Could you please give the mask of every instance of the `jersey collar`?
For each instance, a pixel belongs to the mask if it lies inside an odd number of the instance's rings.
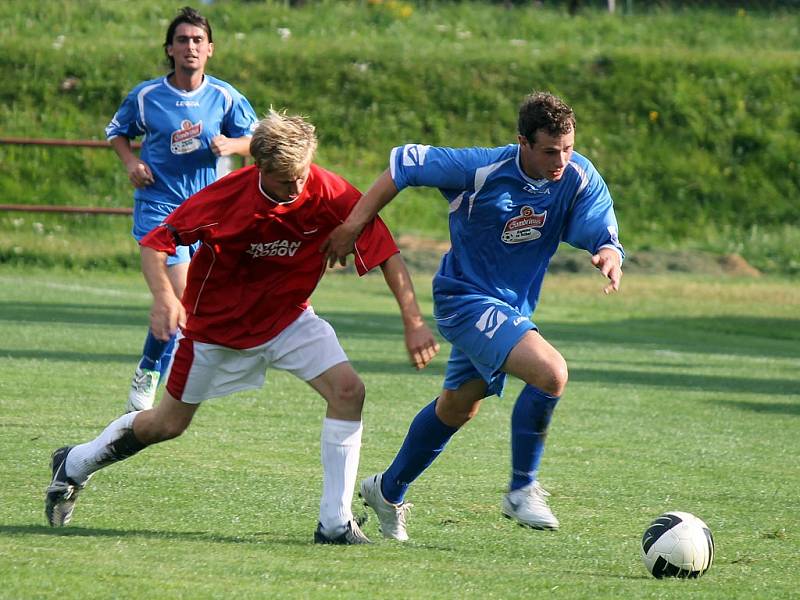
[[[273,198],[268,194],[264,190],[261,185],[261,172],[257,170],[258,176],[258,190],[261,195],[269,202],[274,205],[279,206],[289,206],[297,203],[303,199],[306,195],[306,188],[304,188],[300,195],[296,198],[294,200],[282,201]]]
[[[188,91],[182,90],[172,85],[169,81],[169,77],[174,74],[174,71],[169,73],[163,78],[163,82],[166,87],[175,93],[184,97],[191,97],[200,93],[206,88],[209,83],[208,78],[204,73],[203,80],[200,86],[194,90]]]

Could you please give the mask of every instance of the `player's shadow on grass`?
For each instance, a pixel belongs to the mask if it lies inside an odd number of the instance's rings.
[[[800,401],[795,403],[789,402],[767,402],[763,403],[757,402],[729,400],[717,400],[716,403],[726,407],[730,407],[746,411],[769,414],[783,414],[800,416]]]
[[[70,303],[41,303],[1,302],[0,307],[0,320],[18,323],[53,323],[92,324],[114,326],[148,326],[148,305],[96,304]]]
[[[132,351],[130,354],[116,353],[96,353],[42,350],[31,350],[5,349],[0,346],[0,357],[4,357],[18,359],[27,359],[51,361],[73,362],[78,364],[95,363],[111,363],[130,364],[138,359],[139,355]]]
[[[438,381],[444,377],[447,357],[448,353],[441,354],[423,370],[418,371],[411,365],[406,352],[403,348],[399,348],[393,360],[377,360],[351,356],[351,361],[356,371],[361,374],[404,375],[419,377],[435,377]]]
[[[345,339],[353,338],[380,339],[402,339],[404,331],[399,313],[385,313],[345,311],[319,311],[318,314],[332,325],[340,338]],[[428,323],[434,331],[436,329],[429,318]]]
[[[685,373],[676,373],[675,370],[663,371],[656,370],[640,371],[576,368],[571,368],[569,381],[587,383],[605,383],[611,386],[626,385],[643,388],[663,387],[673,389],[677,388],[693,391],[711,391],[773,395],[798,395],[798,380],[769,378],[696,375]],[[798,411],[794,414],[800,414],[800,403],[794,405]]]
[[[533,320],[540,326],[543,336],[558,345],[569,343],[608,345],[617,345],[654,351],[782,358],[800,358],[800,319],[761,317],[726,316],[722,317],[669,317],[579,322]],[[318,313],[332,324],[342,339],[402,339],[403,329],[399,314],[348,310],[325,310]],[[435,321],[427,314],[426,319],[432,330],[436,331]]]
[[[540,323],[544,335],[558,347],[576,343],[585,348],[594,345],[607,356],[602,360],[613,362],[613,346],[629,349],[641,349],[644,353],[667,352],[687,355],[687,360],[676,362],[672,356],[665,359],[663,369],[655,356],[651,370],[634,371],[625,368],[625,359],[620,360],[621,369],[571,369],[571,379],[575,381],[623,383],[648,387],[656,386],[723,391],[790,395],[798,393],[797,380],[749,376],[731,377],[696,375],[685,372],[698,366],[691,354],[704,354],[720,356],[752,356],[760,359],[779,358],[797,358],[800,341],[800,319],[733,316],[721,317],[651,318],[579,323],[561,321]],[[390,342],[398,347],[397,355],[382,359],[376,356],[360,357],[356,351],[351,358],[358,371],[365,373],[415,374],[408,365],[403,342],[403,328],[399,315],[393,312],[359,311],[352,310],[322,310],[319,314],[333,325],[344,344],[357,348],[365,341]],[[147,326],[147,307],[134,304],[118,305],[67,303],[39,303],[0,302],[0,321],[107,325],[112,326]],[[50,350],[0,350],[0,356],[48,360],[66,360],[78,363],[131,362],[137,355],[118,353],[61,352]],[[447,345],[443,344],[442,352],[423,373],[442,377],[447,358]],[[435,325],[429,317],[428,324],[435,332]]]
[[[790,395],[798,393],[798,380],[758,376],[757,372],[738,377],[691,374],[700,365],[692,354],[748,357],[785,359],[797,358],[800,344],[800,320],[735,316],[730,317],[669,318],[630,319],[608,322],[571,323],[563,322],[543,323],[543,334],[557,345],[579,344],[583,347],[597,345],[604,362],[615,362],[614,354],[607,349],[615,345],[648,353],[664,352],[686,357],[676,362],[675,356],[664,357],[662,367],[658,356],[648,361],[638,358],[634,364],[623,358],[619,359],[620,369],[584,369],[573,366],[570,370],[571,381],[602,382],[715,391]],[[342,340],[402,340],[403,330],[399,318],[389,314],[345,311],[328,311],[322,316],[331,322]],[[362,373],[391,372],[402,373],[404,357],[393,360],[362,359],[354,353],[353,363]],[[442,352],[425,371],[431,374],[443,374],[449,348],[444,343]],[[624,368],[633,364],[652,367],[639,371]]]
[[[32,525],[0,525],[0,535],[15,536],[40,535],[62,537],[107,538],[141,538],[165,540],[209,542],[225,544],[276,545],[306,546],[311,543],[311,534],[304,538],[291,537],[284,534],[265,532],[253,532],[240,536],[223,535],[201,531],[172,531],[135,529],[131,530],[102,528],[87,528],[76,526],[72,526],[61,528],[54,528],[44,525]]]
[[[800,319],[761,317],[726,316],[722,317],[676,317],[629,319],[615,321],[575,323],[559,321],[539,323],[544,336],[557,345],[566,343],[603,345],[604,349],[611,345],[632,348],[640,347],[645,351],[660,351],[737,356],[749,356],[761,358],[800,358]]]
[[[62,362],[71,362],[77,364],[131,364],[138,359],[140,355],[133,353],[95,353],[49,350],[31,350],[9,349],[0,347],[0,357],[5,358]],[[350,357],[357,372],[365,374],[383,374],[414,375],[418,373],[408,360],[404,349],[399,348],[395,360],[382,360],[354,357]],[[441,360],[429,365],[421,374],[441,379],[444,375],[445,361]]]

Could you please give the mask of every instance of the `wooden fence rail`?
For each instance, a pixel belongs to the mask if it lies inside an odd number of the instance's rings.
[[[47,205],[17,204],[0,204],[0,211],[42,212],[59,213],[132,215],[132,208],[97,207],[81,206]],[[0,137],[0,145],[26,145],[72,147],[101,148],[111,149],[111,145],[106,140],[78,140],[11,137]],[[141,142],[132,142],[131,147],[137,149],[141,147]]]
[[[69,213],[90,214],[131,215],[133,214],[132,208],[97,207],[83,206],[48,205],[20,204],[0,204],[0,211],[43,212],[69,214]],[[97,148],[112,149],[111,145],[106,140],[78,140],[13,137],[0,137],[0,145],[23,145],[46,146]],[[135,149],[141,148],[141,142],[132,142],[131,147]],[[246,165],[246,160],[240,158],[241,166]],[[231,170],[235,167],[230,163],[225,167]],[[231,161],[234,157],[228,157]]]

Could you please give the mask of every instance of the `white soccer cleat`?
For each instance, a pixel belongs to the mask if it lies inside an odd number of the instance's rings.
[[[126,406],[126,412],[131,412],[145,410],[149,409],[153,407],[160,375],[159,371],[137,368],[131,383],[128,399]]]
[[[406,530],[406,514],[413,505],[405,502],[394,504],[387,501],[383,496],[381,489],[382,474],[377,474],[362,480],[360,487],[359,496],[364,500],[364,504],[374,510],[379,520],[379,528],[384,537],[401,541],[407,541],[409,537]]]
[[[516,521],[522,526],[538,529],[555,530],[559,528],[559,522],[548,506],[546,498],[550,495],[537,481],[525,487],[509,492],[504,496],[502,504],[502,513],[508,518]]]

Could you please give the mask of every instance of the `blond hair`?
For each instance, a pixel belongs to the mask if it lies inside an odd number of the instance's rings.
[[[250,144],[250,152],[258,168],[266,171],[294,175],[302,171],[313,159],[318,143],[314,126],[303,117],[298,115],[288,115],[285,110],[280,112],[270,108],[269,112],[258,124],[252,136]]]

